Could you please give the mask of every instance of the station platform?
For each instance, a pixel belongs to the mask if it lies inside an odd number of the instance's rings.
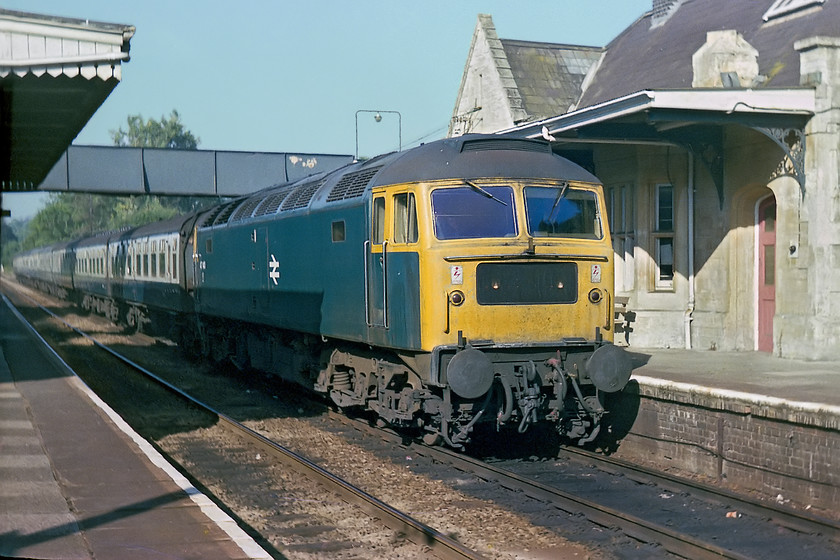
[[[50,353],[16,317],[4,300],[0,305],[0,558],[59,559],[157,559],[162,558],[271,559],[236,523],[188,481],[61,363],[60,358]]]
[[[840,361],[807,361],[776,357],[763,352],[730,352],[672,349],[649,349],[625,347],[631,354],[635,368],[631,377],[642,389],[643,394],[667,400],[680,400],[703,406],[740,412],[760,410],[765,417],[837,430],[840,426]]]

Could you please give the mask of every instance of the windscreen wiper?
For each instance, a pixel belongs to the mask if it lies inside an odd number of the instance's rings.
[[[505,206],[509,206],[506,202],[498,198],[483,188],[476,184],[468,180],[464,180],[465,184],[469,187],[476,192],[501,204]]]
[[[548,218],[550,222],[558,205],[561,199],[563,199],[567,191],[569,185],[568,182],[563,182],[561,189],[558,194],[549,213]]]

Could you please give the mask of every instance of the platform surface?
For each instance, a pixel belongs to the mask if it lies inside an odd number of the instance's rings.
[[[840,407],[840,361],[809,361],[781,358],[760,352],[728,352],[670,349],[644,349],[628,347],[636,366],[633,376],[668,380],[679,383],[695,385],[713,390],[731,391],[783,400],[793,403],[825,404],[829,407]]]
[[[51,559],[241,559],[270,557],[222,511],[197,490],[89,390],[77,377],[71,375],[47,352],[13,314],[5,302],[0,302],[0,557]]]

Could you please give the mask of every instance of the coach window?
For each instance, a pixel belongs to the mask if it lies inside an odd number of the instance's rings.
[[[151,261],[150,274],[153,278],[158,276],[157,258],[157,254],[152,252],[151,257]]]
[[[655,272],[654,281],[656,290],[673,290],[674,268],[674,190],[672,184],[657,184],[655,190],[655,226],[653,234],[654,242],[654,256]]]
[[[399,193],[394,196],[394,243],[416,243],[418,240],[418,232],[415,197],[413,193]]]

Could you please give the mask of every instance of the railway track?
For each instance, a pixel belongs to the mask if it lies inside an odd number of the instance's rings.
[[[241,438],[257,451],[258,458],[263,453],[280,461],[286,469],[291,469],[300,476],[313,481],[313,494],[332,493],[345,502],[367,514],[370,523],[383,525],[396,535],[416,544],[418,557],[432,557],[444,560],[482,560],[483,556],[444,534],[349,483],[315,463],[258,433],[225,413],[198,399],[67,322],[45,307],[36,303],[43,311],[64,324],[72,331],[135,372],[152,381],[200,413],[210,415],[223,427]],[[15,311],[21,321],[29,322],[20,312]],[[47,340],[41,337],[42,342],[49,346]],[[29,323],[33,331],[38,331]]]
[[[662,521],[631,513],[625,505],[611,506],[604,503],[603,497],[586,498],[579,492],[583,478],[578,478],[573,490],[562,490],[561,484],[543,481],[550,478],[545,472],[534,472],[531,463],[512,461],[491,464],[440,448],[430,448],[414,443],[405,444],[403,436],[372,428],[362,421],[353,421],[341,415],[331,413],[330,417],[376,438],[385,438],[391,447],[441,465],[448,465],[457,470],[535,502],[548,510],[553,509],[568,513],[573,518],[586,517],[592,524],[613,530],[618,529],[633,540],[651,545],[660,557],[675,556],[687,558],[783,558],[786,554],[771,541],[765,543],[766,554],[757,553],[749,547],[735,547],[721,545],[717,536],[708,537],[698,536],[696,531],[684,530],[689,523],[676,519]],[[719,507],[735,513],[734,524],[743,518],[772,520],[764,527],[782,527],[792,532],[787,546],[809,550],[811,558],[835,558],[837,551],[838,527],[832,523],[737,497],[714,487],[708,487],[651,472],[601,456],[583,455],[572,449],[565,452],[575,454],[573,461],[587,465],[597,464],[598,470],[630,480],[633,484],[655,488],[654,492],[682,498],[688,495],[711,502],[720,502]],[[435,531],[422,524],[413,529],[397,516],[391,523],[392,530],[402,532],[412,530],[414,542],[425,542]],[[272,441],[251,428],[244,427],[244,436],[255,440],[265,453],[275,453]],[[237,422],[225,414],[211,408],[212,412],[225,422]],[[354,500],[367,493],[358,489],[360,495],[351,489],[345,499]],[[454,550],[433,553],[442,557],[465,557],[447,555],[462,553]],[[567,471],[550,465],[547,471]],[[614,498],[623,491],[607,491]],[[307,460],[292,452],[297,459]],[[744,540],[750,540],[750,535],[744,535]]]
[[[580,478],[569,484],[569,475],[556,476],[559,469],[554,463],[547,469],[538,462],[506,461],[494,464],[443,448],[426,446],[418,442],[405,443],[400,435],[369,426],[365,421],[335,414],[334,418],[374,437],[389,438],[392,444],[404,444],[407,451],[439,463],[446,463],[495,485],[503,487],[575,516],[584,516],[592,522],[605,527],[618,528],[628,536],[643,543],[653,544],[678,557],[697,559],[732,559],[779,558],[805,550],[809,551],[809,558],[836,558],[840,552],[840,526],[834,521],[806,515],[797,511],[737,495],[724,489],[677,477],[575,448],[563,448],[559,458],[576,463],[583,470],[597,469],[609,477],[619,476],[663,500],[679,497],[709,504],[710,508],[724,512],[725,523],[734,524],[748,517],[752,520],[747,529],[732,539],[722,538],[718,529],[698,531],[686,517],[673,516],[664,523],[660,512],[644,512],[645,506],[630,508],[627,502],[634,502],[634,497],[618,488],[605,491],[587,492]],[[748,533],[759,525],[758,534]],[[626,502],[619,505],[609,505],[618,501]],[[729,545],[721,545],[719,541],[728,541]],[[571,486],[572,490],[563,490],[564,486]],[[566,484],[557,481],[566,478]]]

